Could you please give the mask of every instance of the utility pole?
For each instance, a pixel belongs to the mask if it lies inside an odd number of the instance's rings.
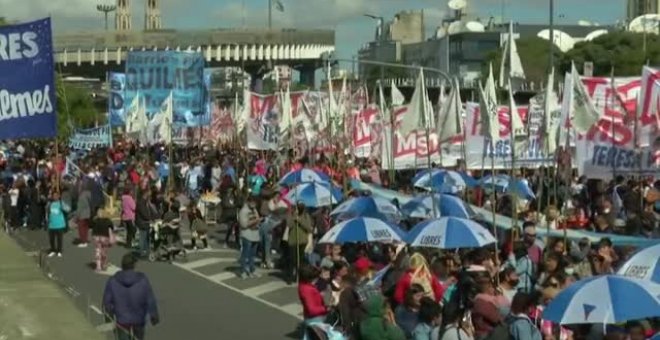
[[[272,0],[268,0],[268,26],[269,30],[272,29]]]
[[[552,70],[552,69],[554,65],[554,55],[553,51],[554,47],[554,0],[549,0],[549,61],[548,70]]]
[[[105,23],[105,29],[107,32],[108,28],[108,14],[111,12],[115,11],[117,7],[116,5],[102,4],[100,4],[96,6],[97,11],[104,13]]]

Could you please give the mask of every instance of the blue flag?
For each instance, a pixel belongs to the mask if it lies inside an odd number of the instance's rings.
[[[0,27],[0,139],[43,138],[51,138],[56,136],[56,95],[54,83],[54,66],[51,25],[50,18],[26,23]]]

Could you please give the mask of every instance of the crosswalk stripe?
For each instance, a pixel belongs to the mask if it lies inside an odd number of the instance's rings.
[[[247,289],[243,290],[245,294],[253,296],[259,296],[271,292],[284,288],[288,286],[286,282],[280,281],[273,281],[275,282],[270,282]]]
[[[298,302],[294,302],[296,303],[292,303],[279,307],[279,309],[287,313],[288,314],[298,317],[302,314],[302,307],[300,303]]]
[[[208,276],[209,279],[215,282],[219,282],[234,278],[238,276],[236,274],[232,272],[227,271],[221,273]]]
[[[212,258],[207,258],[199,260],[186,263],[181,263],[180,266],[187,269],[194,269],[202,267],[209,265],[220,263],[229,263],[234,262],[237,260],[233,258],[224,258],[210,257]]]
[[[172,264],[192,274],[215,283],[225,288],[235,292],[244,296],[251,299],[258,301],[264,304],[287,314],[297,319],[302,320],[302,308],[299,303],[287,305],[283,307],[279,305],[256,296],[251,296],[246,294],[243,290],[221,281],[212,281],[209,276],[204,275],[194,270],[184,267],[182,263],[175,262]]]
[[[114,265],[110,264],[108,264],[106,271],[100,272],[96,272],[102,275],[112,276],[113,275],[121,270],[120,268]]]

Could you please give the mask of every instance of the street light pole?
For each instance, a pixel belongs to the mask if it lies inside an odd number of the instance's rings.
[[[105,29],[107,32],[108,28],[108,14],[116,10],[116,5],[103,4],[99,4],[96,8],[98,12],[102,12],[104,13],[105,23]]]
[[[549,53],[549,63],[548,67],[551,71],[554,65],[554,55],[553,51],[554,45],[554,0],[549,0],[549,48],[550,46]]]
[[[382,38],[384,22],[384,18],[382,16],[378,16],[370,14],[364,14],[364,16],[372,19],[377,21],[378,25],[378,31],[376,37],[376,41],[379,53],[381,52],[382,48],[382,43],[383,39]],[[385,72],[384,65],[380,65],[380,70],[379,81],[382,85],[384,78]]]
[[[271,29],[272,29],[272,0],[268,0],[268,28]]]

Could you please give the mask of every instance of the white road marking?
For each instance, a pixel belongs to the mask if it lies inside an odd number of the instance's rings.
[[[214,264],[221,263],[228,263],[235,262],[235,259],[231,258],[223,258],[211,257],[181,264],[181,266],[187,269],[194,269]]]
[[[90,305],[89,308],[96,313],[100,315],[103,315],[103,313],[99,308],[94,305]]]
[[[258,297],[245,294],[243,290],[239,289],[221,281],[212,281],[209,277],[194,270],[184,267],[183,264],[174,262],[174,265],[197,276],[215,283],[223,287],[242,295],[246,297],[260,302],[264,304],[287,314],[297,319],[302,320],[302,313],[301,315],[302,308],[298,302],[297,307],[294,311],[290,304],[283,307],[275,304],[264,299]]]
[[[232,272],[227,271],[221,273],[208,276],[208,279],[212,280],[210,281],[219,282],[224,281],[229,279],[237,277],[237,275],[236,274]]]
[[[280,306],[281,310],[282,310],[289,314],[297,317],[301,319],[302,319],[302,305],[298,302],[294,302],[296,303],[291,303],[281,307]]]
[[[96,330],[103,333],[110,332],[114,330],[115,328],[115,324],[111,322],[109,323],[107,323],[96,326]]]
[[[33,257],[39,255],[39,252],[37,251],[29,251],[24,253],[26,254],[26,255],[30,257]]]
[[[273,281],[275,282],[270,282],[254,287],[244,290],[245,294],[253,296],[259,296],[267,293],[276,291],[283,288],[288,287],[287,283],[283,281]]]
[[[108,264],[107,270],[102,272],[98,271],[96,273],[103,275],[111,276],[120,271],[121,269],[118,267],[114,265],[110,264]]]

